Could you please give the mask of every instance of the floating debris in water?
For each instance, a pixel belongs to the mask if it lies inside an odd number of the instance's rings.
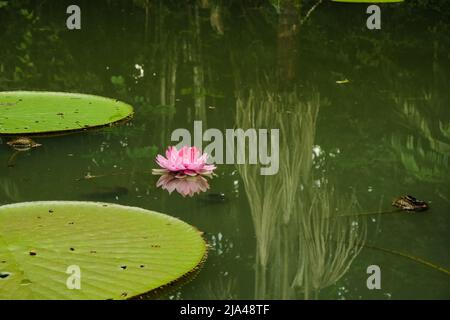
[[[336,84],[346,84],[350,82],[348,79],[344,79],[342,80],[338,80],[337,79]]]
[[[209,193],[198,197],[199,200],[203,202],[212,203],[223,203],[228,201],[228,197],[224,194],[226,193]]]

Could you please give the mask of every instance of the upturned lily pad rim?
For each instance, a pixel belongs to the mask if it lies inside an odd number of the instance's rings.
[[[10,138],[23,137],[43,138],[47,138],[63,136],[69,135],[78,134],[89,131],[93,131],[104,128],[108,128],[118,126],[126,123],[133,119],[133,114],[125,118],[105,125],[93,126],[88,128],[69,130],[53,131],[34,133],[12,133],[14,134],[8,133],[9,134],[4,133],[0,133],[0,137]]]
[[[0,209],[5,209],[16,208],[39,205],[53,205],[57,204],[66,205],[84,205],[89,204],[102,206],[106,206],[110,208],[117,208],[130,209],[134,211],[155,216],[159,216],[168,219],[177,221],[179,223],[187,225],[197,232],[204,246],[204,251],[203,255],[196,265],[179,277],[163,285],[127,298],[124,300],[134,300],[147,297],[156,298],[160,295],[171,291],[193,280],[200,271],[207,259],[210,247],[204,236],[204,233],[194,226],[176,217],[148,209],[134,206],[130,206],[106,202],[86,201],[45,200],[43,201],[31,201],[0,205]]]
[[[120,102],[125,105],[129,108],[130,112],[128,116],[113,122],[108,123],[100,125],[77,129],[63,130],[52,130],[40,132],[22,133],[0,133],[0,137],[17,137],[21,136],[40,137],[45,137],[66,135],[104,128],[108,127],[112,127],[118,125],[123,124],[131,120],[134,116],[134,110],[133,106],[125,102],[118,99],[103,96],[92,94],[76,92],[58,91],[34,90],[14,90],[10,91],[0,91],[0,94],[44,94],[71,95],[75,95],[84,97],[89,98],[108,100],[112,102]]]

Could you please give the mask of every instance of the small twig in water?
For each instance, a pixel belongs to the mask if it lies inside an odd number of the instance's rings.
[[[88,172],[84,177],[76,179],[76,181],[88,180],[106,177],[112,176],[129,175],[133,174],[135,172],[122,172],[106,174],[94,175]],[[141,172],[138,173],[150,173],[151,175],[151,171],[143,171]]]
[[[408,259],[436,270],[446,274],[450,276],[450,271],[442,267],[418,257],[413,256],[409,254],[390,249],[368,245],[363,245],[364,247],[369,249],[376,250],[388,253]]]
[[[300,21],[300,25],[303,25],[304,21],[305,23],[309,17],[316,8],[321,4],[323,0],[318,0],[316,4],[315,4],[309,9],[304,18]]]

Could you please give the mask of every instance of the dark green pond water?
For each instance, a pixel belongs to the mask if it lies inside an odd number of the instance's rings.
[[[78,1],[82,11],[82,29],[70,31],[66,27],[68,1],[8,1],[0,10],[0,90],[39,90],[90,93],[119,99],[135,106],[134,119],[125,125],[65,136],[35,138],[44,146],[18,155],[14,168],[6,166],[12,153],[3,137],[0,146],[0,200],[2,204],[38,200],[86,200],[112,202],[154,210],[178,217],[204,231],[211,248],[207,262],[194,280],[162,297],[173,299],[275,298],[280,299],[450,299],[450,151],[449,38],[450,4],[446,1],[422,1],[418,4],[381,4],[381,30],[366,29],[367,5],[322,3],[300,24],[315,1],[282,2],[271,1],[202,1],[187,4],[175,1]],[[156,155],[175,143],[169,140],[173,129],[185,128],[193,132],[194,120],[202,121],[204,128],[280,128],[279,172],[272,176],[261,176],[257,165],[220,165],[207,193],[186,198],[155,187],[158,177],[150,175]],[[392,212],[391,199],[408,193],[428,202],[430,210],[420,213]],[[369,290],[366,283],[369,265],[381,267],[381,289]],[[385,213],[348,218],[329,218],[337,214],[350,215],[381,212]],[[89,173],[99,178],[79,180]]]

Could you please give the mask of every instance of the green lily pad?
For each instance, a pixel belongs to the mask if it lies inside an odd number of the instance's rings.
[[[52,202],[33,202],[8,205],[0,207],[0,299],[125,299],[138,296],[177,282],[194,272],[205,259],[207,248],[200,232],[181,220],[159,213],[138,208],[109,204],[90,202],[73,202],[56,201]]]
[[[13,91],[11,92],[0,92],[0,135],[9,135],[55,133],[84,130],[90,128],[100,127],[112,124],[126,119],[132,116],[133,112],[133,108],[129,105],[117,100],[91,95],[68,93],[46,92]]]

